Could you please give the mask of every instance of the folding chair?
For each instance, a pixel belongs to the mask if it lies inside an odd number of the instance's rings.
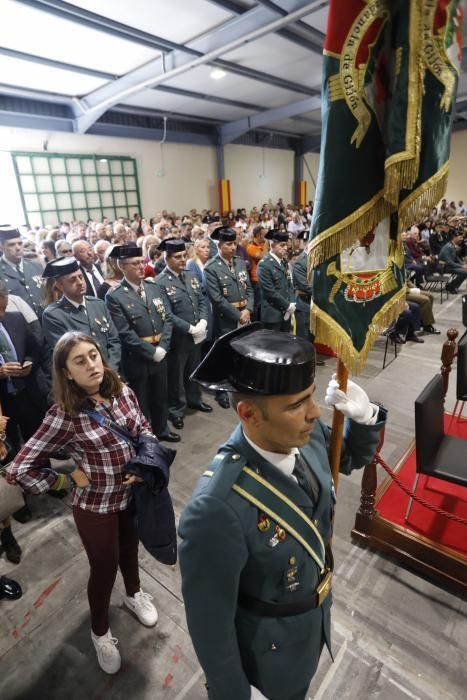
[[[461,422],[463,418],[461,418],[465,403],[467,400],[467,335],[464,334],[463,338],[459,341],[457,349],[457,370],[456,393],[456,402],[449,426],[450,427],[455,417],[459,403],[460,403],[460,408],[457,417],[457,422]],[[467,463],[467,455],[466,457],[466,465]]]

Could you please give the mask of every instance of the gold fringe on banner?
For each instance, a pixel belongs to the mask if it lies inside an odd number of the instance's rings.
[[[309,243],[308,252],[308,261],[309,269],[312,269],[351,246],[355,241],[369,233],[384,218],[390,213],[393,207],[389,202],[384,199],[384,190],[380,190],[374,197],[351,214],[334,225],[321,233]]]
[[[407,106],[405,144],[405,149],[387,158],[385,164],[385,197],[394,207],[398,207],[400,190],[412,188],[418,177],[419,173],[421,142],[421,114],[423,93],[424,65],[421,53],[422,31],[421,13],[419,0],[410,0],[410,22],[408,54]],[[399,51],[403,52],[402,46]]]
[[[422,216],[428,211],[435,207],[446,191],[450,161],[448,160],[434,175],[424,182],[404,199],[400,204],[398,213],[399,215],[399,233],[419,221]]]
[[[323,344],[332,348],[350,372],[357,375],[363,370],[369,353],[376,339],[398,316],[405,308],[407,290],[405,286],[390,299],[375,315],[368,329],[364,345],[360,352],[354,348],[352,339],[333,318],[315,304],[312,305],[310,316],[310,330],[315,336],[315,342]]]

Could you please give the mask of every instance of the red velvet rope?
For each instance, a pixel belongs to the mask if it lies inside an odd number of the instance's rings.
[[[376,454],[375,461],[381,465],[383,469],[387,472],[391,479],[393,479],[397,486],[416,502],[434,512],[462,525],[467,525],[467,520],[456,515],[448,512],[426,501],[414,493],[388,465],[384,461],[379,454]]]

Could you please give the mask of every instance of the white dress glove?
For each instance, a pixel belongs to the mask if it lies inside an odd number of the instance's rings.
[[[158,363],[162,361],[165,357],[167,353],[167,351],[161,347],[157,347],[154,353],[154,362]]]
[[[291,303],[288,308],[284,315],[284,319],[285,321],[289,320],[289,318],[295,314],[296,306],[296,304],[295,303]]]
[[[250,700],[268,700],[258,689],[253,686],[251,686],[251,695]]]
[[[377,406],[371,403],[365,391],[355,383],[349,380],[346,393],[340,390],[335,373],[327,387],[325,399],[326,406],[333,406],[345,416],[360,424],[371,425],[376,423],[379,410]]]
[[[202,342],[206,339],[207,335],[207,330],[201,330],[193,335],[194,344],[196,345]]]

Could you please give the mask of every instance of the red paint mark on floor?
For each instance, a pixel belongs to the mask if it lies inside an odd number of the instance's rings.
[[[59,583],[61,581],[61,577],[52,583],[42,592],[37,600],[33,603],[33,607],[37,609],[44,603],[47,598],[53,591]]]
[[[11,633],[14,639],[18,639],[20,635],[17,629],[12,630],[12,633]]]
[[[31,617],[31,611],[27,611],[24,615],[24,620],[26,620],[26,619]]]
[[[165,689],[169,688],[173,680],[173,675],[169,673],[165,678],[164,680],[163,687]]]
[[[180,656],[179,656],[175,654],[171,657],[173,663],[176,664],[180,661]]]

